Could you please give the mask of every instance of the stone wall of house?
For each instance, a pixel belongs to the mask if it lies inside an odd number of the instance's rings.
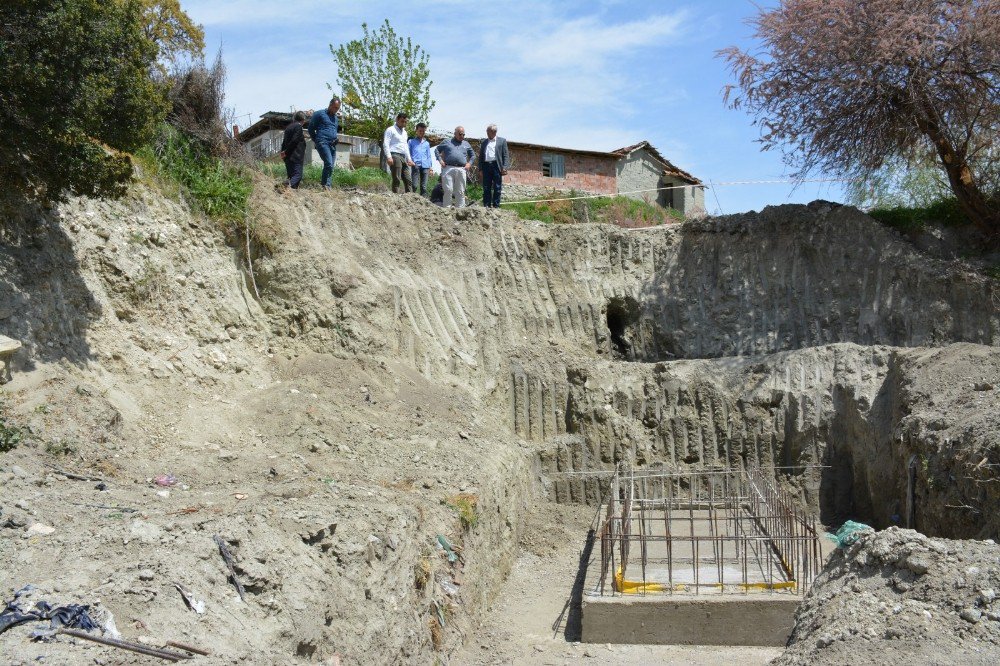
[[[677,189],[671,190],[673,198],[673,207],[682,212],[687,218],[697,217],[706,214],[705,201],[705,191],[703,187],[690,185],[682,181],[672,181],[668,180],[663,185],[668,186],[675,185],[684,187]]]
[[[508,182],[510,174],[504,177],[502,193],[502,201],[509,202],[541,198],[554,198],[568,195],[569,189],[535,186]]]
[[[663,207],[670,206],[669,191],[654,191],[663,186],[662,181],[663,166],[644,149],[639,149],[619,161],[617,165],[617,192],[622,193],[631,198],[657,204]]]
[[[568,190],[573,189],[578,191],[603,194],[614,194],[616,190],[616,160],[613,156],[603,157],[567,152],[556,153],[564,156],[565,178],[555,178],[542,175],[542,157],[544,150],[516,147],[510,147],[512,164],[504,184],[525,185],[554,190]]]

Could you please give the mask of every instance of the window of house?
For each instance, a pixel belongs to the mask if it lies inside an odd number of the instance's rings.
[[[542,158],[542,175],[557,178],[565,178],[565,169],[564,156],[547,153],[543,153]]]

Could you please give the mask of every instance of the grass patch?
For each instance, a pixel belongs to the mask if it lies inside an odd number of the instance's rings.
[[[160,181],[171,180],[179,185],[188,193],[195,204],[208,216],[222,221],[244,223],[249,212],[249,200],[253,190],[252,178],[247,169],[211,155],[200,143],[168,125],[162,125],[154,144],[137,153],[137,157],[146,170]]]
[[[340,188],[355,188],[370,191],[385,191],[389,189],[391,182],[391,176],[380,169],[369,167],[362,167],[354,170],[335,168],[331,177],[332,186]],[[322,164],[311,164],[304,167],[303,174],[302,186],[313,188],[321,187]],[[283,162],[262,162],[261,169],[264,173],[282,182],[288,178]]]
[[[0,453],[4,453],[12,450],[25,440],[23,431],[19,428],[8,424],[4,419],[0,418]]]
[[[75,442],[56,439],[46,443],[45,447],[45,451],[51,455],[56,456],[67,456],[75,454],[78,452],[78,448]]]
[[[165,266],[155,265],[147,259],[143,266],[142,271],[138,277],[127,284],[125,291],[125,295],[131,305],[137,308],[148,305],[154,307],[161,301],[169,288],[169,283]]]
[[[615,196],[573,199],[581,194],[571,190],[565,197],[550,201],[544,200],[555,198],[547,196],[519,203],[505,204],[504,208],[515,212],[523,219],[540,221],[553,224],[592,223],[606,223],[628,228],[648,227],[685,220],[683,214],[674,209],[666,209],[654,204],[623,196]]]
[[[869,211],[868,215],[883,224],[903,232],[920,232],[929,224],[936,224],[944,226],[963,226],[971,223],[962,211],[956,198],[945,198],[937,201],[925,207],[904,207],[880,208]]]
[[[463,528],[467,531],[475,527],[478,522],[478,512],[477,508],[478,496],[470,493],[459,493],[446,499],[445,504],[457,512],[458,516]]]

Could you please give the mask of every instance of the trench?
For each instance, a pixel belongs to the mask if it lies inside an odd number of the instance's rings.
[[[601,477],[573,476],[612,470],[622,460],[635,461],[637,468],[693,470],[744,467],[749,461],[775,471],[776,478],[793,491],[801,506],[815,514],[824,526],[834,529],[847,520],[861,521],[882,529],[891,525],[913,527],[934,535],[946,530],[921,516],[913,501],[918,486],[912,448],[892,440],[893,420],[864,411],[838,387],[832,388],[836,408],[813,417],[808,411],[816,408],[808,396],[786,394],[762,416],[752,417],[736,426],[722,413],[727,402],[736,407],[736,418],[748,416],[739,412],[743,397],[709,392],[705,387],[667,389],[659,396],[637,396],[626,391],[595,395],[584,381],[571,386],[566,404],[565,434],[554,438],[537,456],[552,498],[556,503],[583,503],[595,505],[604,492]],[[675,400],[673,415],[661,400]],[[816,421],[804,424],[803,414]]]

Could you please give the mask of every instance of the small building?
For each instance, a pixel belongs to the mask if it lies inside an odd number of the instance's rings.
[[[618,193],[633,198],[656,203],[665,208],[673,208],[688,216],[698,215],[705,212],[704,195],[704,187],[700,181],[689,173],[678,168],[665,158],[646,140],[637,144],[619,149],[613,152],[618,158],[616,169]]]
[[[284,130],[292,121],[293,113],[271,111],[262,115],[258,121],[244,130],[236,132],[237,139],[248,147],[252,155],[263,161],[274,161],[279,159]],[[336,167],[350,168],[352,152],[362,149],[361,145],[356,146],[353,140],[361,138],[340,134],[338,140]],[[322,163],[314,144],[306,131],[306,148],[304,166]]]
[[[511,165],[504,179],[504,184],[517,185],[557,190],[575,190],[588,193],[614,195],[616,191],[616,167],[619,156],[613,153],[565,148],[518,142],[508,140],[511,161]]]

